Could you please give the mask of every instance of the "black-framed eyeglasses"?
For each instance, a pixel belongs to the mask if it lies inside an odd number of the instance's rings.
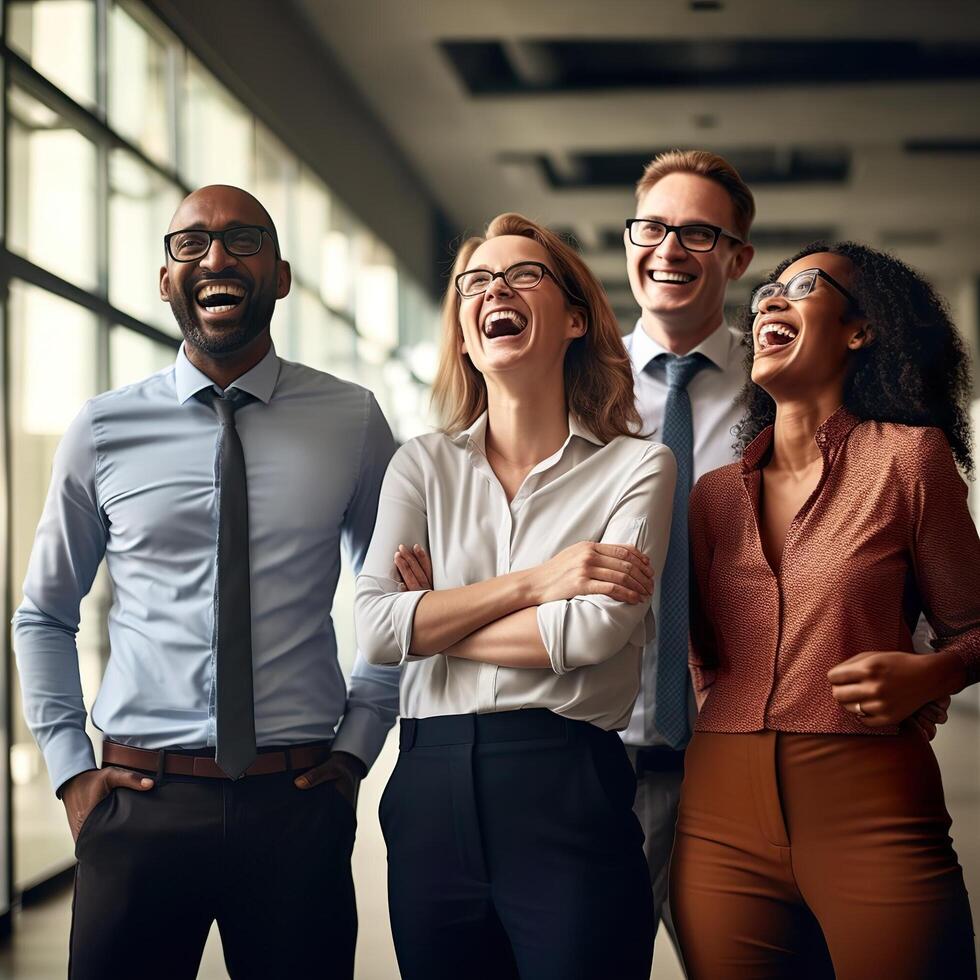
[[[243,225],[221,230],[199,229],[188,229],[172,232],[164,236],[165,249],[170,257],[177,262],[190,262],[199,260],[209,253],[212,242],[216,239],[220,239],[225,250],[233,256],[246,257],[258,253],[262,246],[264,234],[268,234],[274,245],[277,258],[280,258],[278,244],[272,230],[268,227],[255,225]]]
[[[482,295],[496,278],[502,278],[508,286],[514,289],[527,290],[537,287],[545,276],[550,277],[574,302],[582,302],[567,289],[547,266],[542,263],[530,260],[512,265],[503,271],[494,273],[483,269],[464,271],[455,277],[455,287],[460,296],[465,298]]]
[[[742,239],[721,227],[707,224],[695,223],[676,226],[655,220],[640,218],[632,218],[625,221],[631,243],[641,247],[648,247],[660,245],[671,231],[675,234],[682,247],[691,252],[710,252],[715,248],[720,237],[726,237],[740,244],[745,244]]]
[[[758,314],[761,303],[770,298],[782,295],[788,300],[794,302],[801,300],[811,293],[818,279],[823,279],[844,296],[856,312],[860,312],[860,305],[854,295],[830,275],[819,268],[811,268],[797,273],[787,283],[775,282],[765,284],[754,290],[751,299],[751,313]]]

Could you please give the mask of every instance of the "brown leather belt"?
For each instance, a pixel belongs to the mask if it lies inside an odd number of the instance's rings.
[[[225,779],[229,778],[218,766],[213,757],[188,754],[163,750],[146,750],[106,740],[103,745],[103,765],[113,765],[155,773]],[[332,747],[328,744],[321,743],[294,746],[270,751],[261,751],[255,760],[245,771],[246,776],[265,775],[310,768],[319,765],[329,757]]]

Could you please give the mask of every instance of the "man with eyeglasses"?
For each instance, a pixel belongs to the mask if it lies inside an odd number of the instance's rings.
[[[729,463],[735,458],[731,428],[742,415],[734,402],[745,380],[740,334],[725,323],[724,306],[727,284],[743,276],[755,252],[747,240],[755,209],[752,194],[733,167],[722,157],[703,151],[672,151],[659,155],[648,165],[636,187],[637,215],[627,221],[624,239],[630,285],[641,312],[635,331],[624,338],[633,366],[637,401],[646,435],[671,447],[679,464],[667,561],[653,600],[658,632],[645,649],[640,693],[624,737],[636,769],[638,784],[635,808],[646,835],[645,847],[654,893],[655,913],[674,938],[667,899],[669,856],[672,848],[685,751],[696,713],[687,668],[688,608],[687,499],[694,481],[705,472]]]
[[[352,977],[357,923],[350,866],[358,782],[374,760],[398,711],[398,674],[357,661],[348,693],[340,667],[330,614],[343,542],[358,571],[373,530],[381,481],[395,444],[370,391],[278,357],[269,334],[275,305],[289,293],[291,279],[270,215],[250,193],[221,185],[199,189],[182,202],[164,239],[166,263],[160,272],[160,297],[170,305],[185,339],[173,366],[133,385],[98,396],[85,405],[60,444],[14,627],[26,715],[66,809],[77,856],[69,973],[72,978],[194,978],[212,922],[217,921],[232,978]],[[80,607],[104,556],[114,589],[109,622],[110,657],[92,715],[105,737],[100,770],[87,735],[75,643]]]

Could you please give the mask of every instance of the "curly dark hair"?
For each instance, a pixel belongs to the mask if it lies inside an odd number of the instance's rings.
[[[940,428],[945,433],[957,462],[969,477],[973,472],[969,411],[972,383],[969,355],[952,321],[947,304],[929,282],[903,262],[887,253],[850,241],[831,243],[816,241],[780,263],[764,282],[774,282],[789,265],[813,253],[832,253],[848,259],[856,272],[851,290],[874,331],[874,342],[854,353],[844,389],[844,407],[861,419]],[[739,400],[746,412],[733,430],[736,450],[740,452],[775,418],[775,402],[749,375]],[[745,339],[747,376],[753,361],[752,334],[754,316],[746,306],[739,319]]]

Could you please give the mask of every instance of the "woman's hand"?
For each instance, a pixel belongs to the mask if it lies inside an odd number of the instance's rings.
[[[416,543],[411,549],[401,544],[394,556],[394,563],[404,586],[407,591],[429,590],[433,588],[433,581],[431,561],[424,548]]]
[[[529,570],[531,591],[536,605],[555,600],[568,599],[581,595],[598,594],[606,595],[616,600],[633,604],[647,600],[654,592],[654,578],[650,562],[646,555],[635,547],[583,541],[564,549],[549,560]]]
[[[916,729],[930,742],[935,736],[938,726],[945,723],[948,718],[948,709],[952,699],[947,696],[936,701],[932,701],[920,708],[908,721],[908,725]]]
[[[866,651],[855,656],[830,670],[827,675],[832,685],[832,694],[845,709],[858,717],[862,724],[872,728],[898,725],[914,715],[929,702],[938,701],[961,689],[965,682],[965,663],[953,654],[916,654],[899,651]]]

